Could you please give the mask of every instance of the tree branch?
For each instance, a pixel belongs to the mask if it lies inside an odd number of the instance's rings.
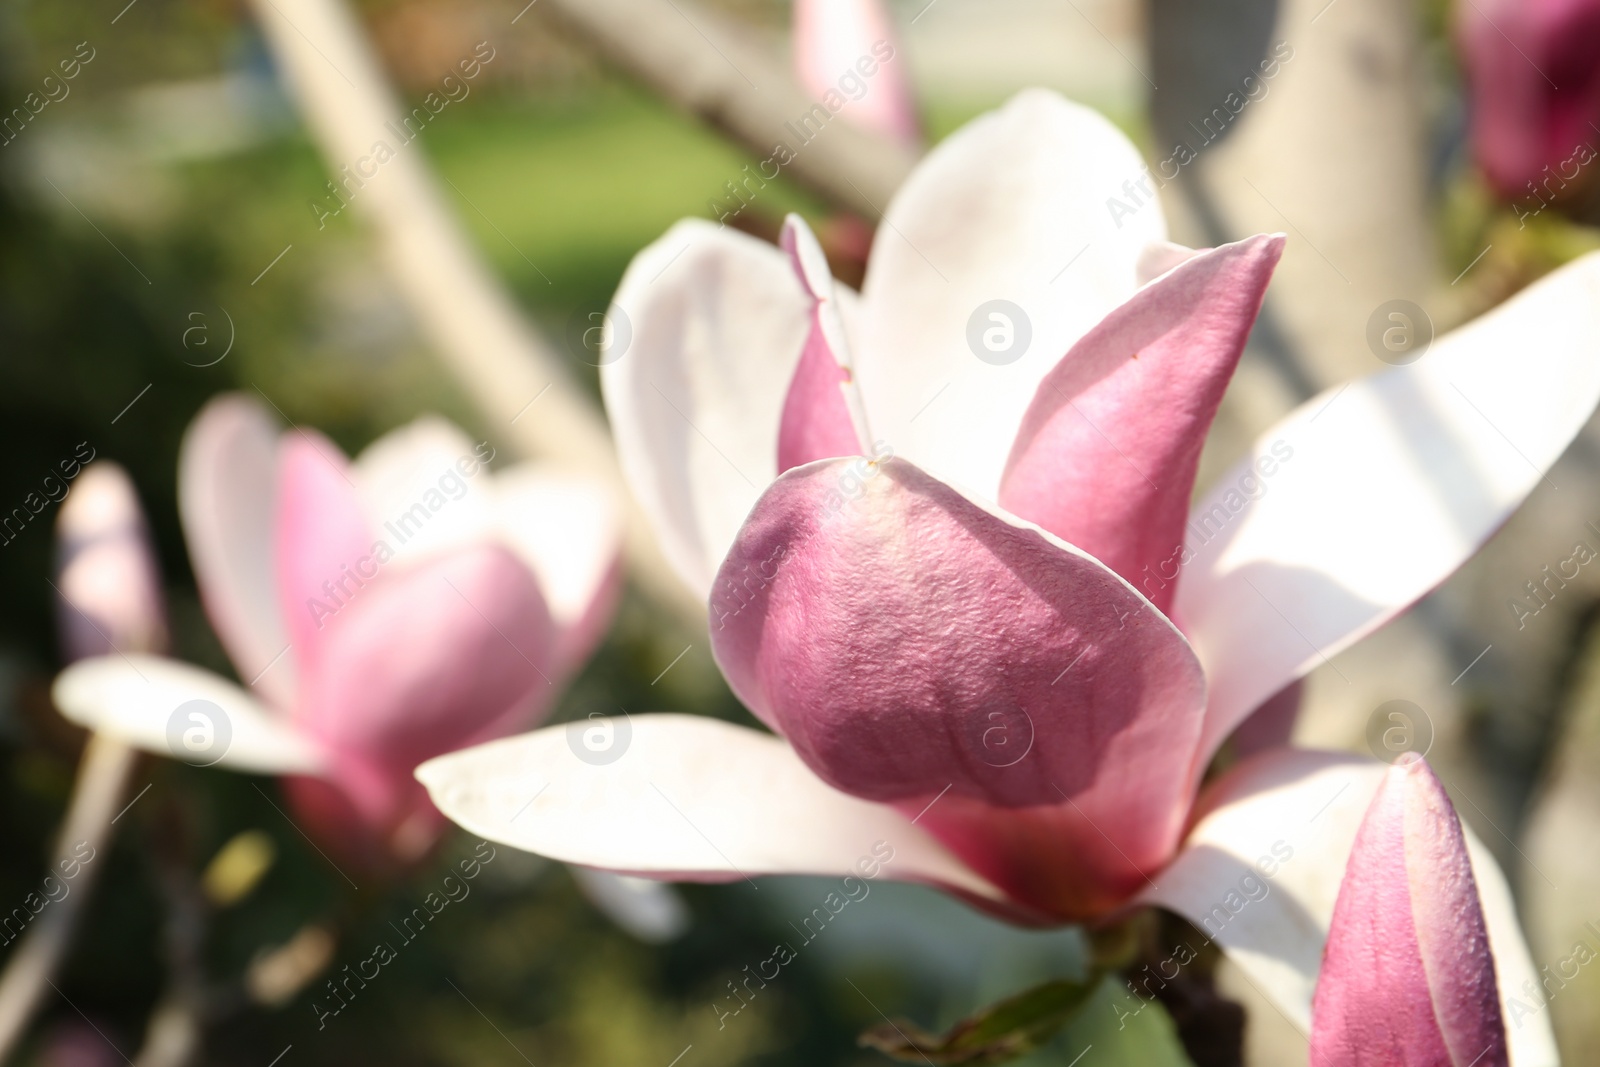
[[[679,107],[729,135],[761,159],[771,158],[779,141],[795,153],[785,168],[795,179],[839,206],[876,221],[915,163],[916,153],[892,139],[870,133],[850,123],[828,121],[827,111],[801,89],[788,70],[755,45],[726,18],[682,0],[544,0],[562,22],[582,36],[606,58]],[[813,115],[811,127],[803,129],[800,119]],[[906,62],[899,53],[892,62]]]
[[[362,186],[352,205],[375,229],[384,262],[435,349],[485,417],[491,431],[523,456],[547,459],[607,483],[628,510],[627,551],[633,575],[650,592],[695,628],[705,626],[705,609],[672,574],[621,475],[609,434],[599,413],[573,380],[559,355],[545,343],[463,233],[421,151],[400,148]],[[252,0],[256,16],[298,96],[304,114],[332,172],[371,155],[375,141],[393,141],[404,114],[359,23],[339,0]]]
[[[69,893],[45,908],[27,930],[0,979],[0,1062],[8,1062],[36,1009],[48,980],[60,965],[102,866],[112,833],[111,824],[139,755],[125,743],[95,732],[89,738],[82,757],[70,807],[55,846],[50,872],[61,870],[60,863],[81,860],[74,847],[87,841],[99,862],[83,863]]]

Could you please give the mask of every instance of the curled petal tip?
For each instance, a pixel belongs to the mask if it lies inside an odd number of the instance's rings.
[[[779,430],[777,469],[781,472],[814,460],[866,453],[870,436],[865,409],[855,382],[845,332],[834,299],[834,285],[827,260],[814,234],[800,216],[791,213],[784,222],[781,242],[799,282],[813,300],[811,327],[785,399]]]
[[[825,255],[815,235],[800,216],[790,213],[784,220],[780,238],[781,247],[789,256],[797,277],[814,300],[823,301],[833,298],[833,278]]]

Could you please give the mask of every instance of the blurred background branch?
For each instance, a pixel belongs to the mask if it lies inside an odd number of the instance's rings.
[[[436,350],[480,410],[493,438],[508,441],[521,457],[545,460],[598,477],[611,487],[628,514],[627,551],[632,574],[650,594],[695,629],[704,626],[704,609],[670,572],[622,480],[611,442],[598,409],[578,388],[559,355],[538,333],[459,227],[429,166],[419,152],[401,152],[386,161],[382,180],[364,184],[355,206],[376,230],[384,262]],[[309,126],[333,175],[372,153],[374,142],[400,128],[405,115],[359,23],[339,0],[255,0],[255,13],[299,100]]]
[[[796,139],[784,124],[797,124],[819,105],[767,51],[752,44],[731,19],[685,0],[664,4],[641,3],[637,0],[544,0],[545,4],[611,62],[683,110],[711,124],[761,158],[771,156],[776,142]],[[800,147],[786,169],[801,183],[842,209],[876,220],[918,157],[906,144],[845,122],[834,122]]]
[[[0,978],[0,1062],[8,1062],[69,947],[104,861],[98,863],[83,863],[66,896],[52,902],[28,928]],[[122,804],[130,776],[139,754],[122,742],[102,734],[91,734],[82,756],[72,801],[51,857],[50,872],[66,869],[63,865],[83,860],[82,844],[91,847],[90,857],[102,857],[109,846],[113,820]]]

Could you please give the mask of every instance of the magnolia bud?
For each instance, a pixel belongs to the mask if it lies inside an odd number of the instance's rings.
[[[166,648],[167,636],[159,572],[135,489],[123,468],[104,460],[85,468],[62,503],[57,523],[57,588],[59,596],[58,624],[64,657],[73,660],[110,653],[157,652]]]
[[[1443,1064],[1507,1067],[1507,1041],[1483,911],[1459,819],[1437,778],[1422,758],[1408,755],[1390,769],[1360,826],[1336,901],[1313,1004],[1310,1062],[1318,1067],[1430,1067]]]
[[[1505,198],[1525,203],[1532,212],[1564,194],[1569,186],[1591,181],[1590,164],[1600,146],[1600,135],[1593,124],[1600,124],[1600,3],[1595,0],[1469,0],[1458,5],[1457,38],[1470,92],[1471,129],[1474,152],[1492,186]]]

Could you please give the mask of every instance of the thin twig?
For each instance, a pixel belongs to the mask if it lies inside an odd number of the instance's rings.
[[[91,734],[82,756],[70,807],[55,846],[51,874],[67,869],[59,865],[83,860],[77,847],[87,842],[94,858],[80,866],[67,895],[51,903],[28,928],[0,977],[0,1062],[8,1062],[40,1002],[40,998],[63,959],[102,866],[113,830],[111,822],[124,797],[138,753],[122,742],[99,733]]]

